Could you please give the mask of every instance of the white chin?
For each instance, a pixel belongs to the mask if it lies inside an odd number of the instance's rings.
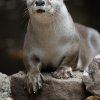
[[[39,14],[41,13],[36,13],[34,17],[35,17],[36,21],[42,23],[51,23],[54,18],[49,14],[45,12],[46,13]]]

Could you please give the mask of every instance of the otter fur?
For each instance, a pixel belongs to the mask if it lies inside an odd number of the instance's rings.
[[[43,77],[41,73],[43,71],[47,72],[48,71],[54,72],[51,75],[56,78],[61,78],[66,79],[73,76],[72,70],[88,71],[88,66],[95,55],[99,54],[100,52],[100,38],[99,33],[95,30],[89,27],[84,26],[73,22],[73,20],[68,11],[63,0],[27,0],[27,5],[30,17],[25,38],[24,47],[24,62],[26,67],[27,73],[25,80],[26,87],[30,94],[33,91],[35,93],[40,89],[42,88]]]

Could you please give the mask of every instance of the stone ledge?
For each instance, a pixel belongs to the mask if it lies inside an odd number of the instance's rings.
[[[77,71],[73,73],[75,77],[74,78],[64,79],[56,79],[51,77],[51,74],[43,73],[44,78],[43,87],[41,91],[40,91],[36,94],[29,95],[27,91],[24,88],[24,79],[26,74],[25,73],[21,71],[17,73],[10,76],[8,76],[4,74],[0,73],[0,100],[12,100],[13,97],[13,100],[100,100],[100,58],[94,58],[92,62],[89,66],[89,72],[83,76],[82,73]],[[95,95],[89,97],[90,99],[85,99],[87,96],[87,91],[91,93],[91,95]],[[10,97],[10,93],[12,97],[11,99]],[[98,98],[96,99],[91,99],[92,98]],[[85,88],[86,86],[86,90]],[[7,98],[8,96],[9,98]]]

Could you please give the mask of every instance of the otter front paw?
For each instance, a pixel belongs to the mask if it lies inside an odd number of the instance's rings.
[[[34,92],[32,93],[38,93],[36,92],[42,88],[42,77],[41,73],[36,73],[28,72],[25,78],[25,87],[31,95],[32,91]]]
[[[70,67],[64,66],[59,67],[54,73],[52,73],[53,78],[54,77],[60,79],[66,79],[72,77],[73,77],[72,68]]]

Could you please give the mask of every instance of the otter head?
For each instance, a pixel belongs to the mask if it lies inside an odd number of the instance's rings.
[[[42,22],[42,21],[49,22],[47,21],[52,21],[52,19],[55,19],[53,18],[61,14],[60,12],[63,6],[65,6],[64,3],[64,1],[62,0],[27,0],[27,5],[29,12],[29,13],[32,19],[32,17],[34,17],[38,20]]]

